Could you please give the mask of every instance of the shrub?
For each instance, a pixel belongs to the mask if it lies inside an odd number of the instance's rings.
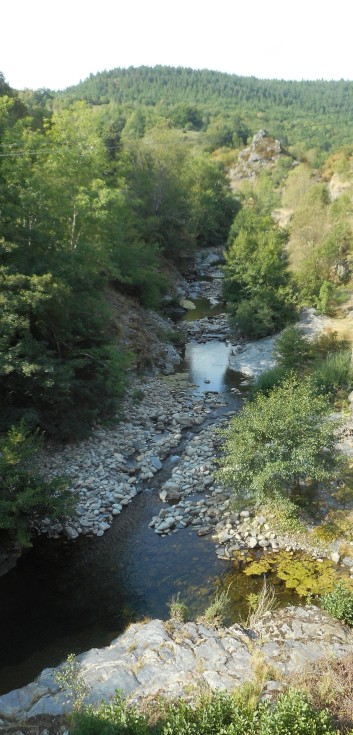
[[[312,382],[318,392],[324,394],[334,393],[341,389],[348,391],[351,389],[353,381],[352,358],[350,350],[345,350],[328,355],[324,362],[316,367],[312,374]]]
[[[224,447],[224,455],[219,461],[221,468],[217,473],[219,480],[231,488],[235,495],[263,501],[267,497],[289,496],[296,488],[302,489],[309,486],[310,482],[331,481],[338,476],[346,462],[343,456],[338,452],[336,431],[339,424],[333,421],[330,415],[330,406],[325,396],[316,396],[309,379],[300,381],[293,376],[288,376],[281,385],[273,389],[269,396],[258,393],[253,402],[246,404],[242,412],[234,417],[223,434],[226,439]]]
[[[259,594],[251,593],[247,598],[249,609],[249,613],[244,625],[248,628],[251,628],[263,617],[265,613],[273,611],[277,606],[276,594],[273,585],[268,585],[265,577],[262,588]]]
[[[337,735],[337,731],[331,726],[329,714],[326,709],[320,711],[311,705],[306,695],[300,691],[292,690],[280,696],[274,705],[264,702],[250,706],[246,701],[242,688],[236,698],[222,692],[203,696],[195,703],[191,704],[183,700],[159,707],[154,724],[149,724],[147,716],[140,714],[135,706],[127,707],[118,694],[111,704],[103,704],[95,709],[91,706],[73,714],[71,734],[76,735],[181,735]]]
[[[222,625],[226,616],[230,601],[229,598],[229,589],[226,591],[222,591],[216,594],[213,600],[210,604],[206,609],[200,619],[205,622],[215,625]]]
[[[236,308],[232,319],[231,324],[243,334],[248,337],[258,339],[270,334],[274,331],[273,312],[269,305],[265,303],[259,298],[254,298],[250,300],[242,300]]]
[[[312,347],[309,341],[303,334],[301,329],[295,326],[288,326],[276,340],[274,348],[274,357],[278,365],[287,370],[299,370],[306,366],[312,357]]]
[[[342,581],[339,584],[335,586],[333,590],[321,596],[320,600],[322,607],[334,617],[347,623],[348,625],[353,626],[353,591],[348,589]]]
[[[293,680],[293,685],[298,689],[303,690],[316,710],[327,708],[339,727],[339,732],[346,732],[353,727],[353,654],[349,654],[340,659],[330,658],[320,659],[306,666]]]
[[[316,337],[311,344],[314,357],[322,359],[327,357],[330,354],[342,351],[348,349],[349,345],[347,340],[338,336],[338,332],[330,329],[327,329]]]
[[[188,617],[188,610],[187,605],[180,601],[180,593],[177,593],[177,595],[172,597],[171,601],[168,605],[169,610],[171,619],[172,619],[178,622],[185,622]]]
[[[288,372],[286,368],[280,365],[276,365],[263,373],[258,377],[252,387],[252,395],[256,395],[258,393],[262,393],[268,395],[273,388],[281,384],[286,376],[288,376]]]

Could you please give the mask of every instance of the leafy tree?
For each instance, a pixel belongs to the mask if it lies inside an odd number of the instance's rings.
[[[40,434],[31,434],[23,422],[19,425],[11,427],[6,435],[0,436],[0,480],[1,484],[0,507],[0,528],[8,532],[18,540],[20,544],[26,546],[30,545],[30,539],[37,526],[45,516],[54,519],[62,518],[70,514],[74,509],[75,497],[68,488],[68,482],[63,478],[45,479],[38,469],[38,453],[41,447]]]
[[[339,424],[331,419],[329,402],[323,397],[317,395],[309,379],[299,381],[294,375],[287,378],[266,397],[262,393],[257,394],[253,402],[246,404],[242,413],[233,418],[225,435],[224,456],[220,462],[219,479],[231,488],[235,495],[263,500],[266,496],[287,495],[298,489],[301,484],[307,484],[313,481],[331,481],[337,477],[344,464],[344,460],[336,448],[337,440],[336,432]]]
[[[191,211],[190,215],[194,234],[197,244],[203,246],[218,246],[226,243],[230,226],[233,219],[240,206],[239,202],[231,193],[227,176],[221,164],[211,159],[204,154],[200,155],[189,156],[188,177],[188,189]]]
[[[292,294],[284,249],[285,235],[275,224],[271,217],[260,215],[249,206],[243,208],[237,216],[231,229],[232,235],[239,229],[234,241],[226,252],[224,293],[231,306],[234,324],[244,333],[252,337],[264,336],[282,328],[293,319],[295,313]]]

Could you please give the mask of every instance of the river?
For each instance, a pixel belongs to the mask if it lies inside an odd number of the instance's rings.
[[[200,613],[206,606],[220,578],[230,570],[230,564],[217,559],[212,541],[208,538],[202,538],[187,528],[163,539],[148,528],[149,521],[161,509],[157,490],[152,492],[146,487],[114,521],[110,529],[102,538],[82,537],[73,543],[63,538],[51,540],[41,537],[18,562],[16,568],[0,579],[0,694],[30,682],[44,667],[57,664],[71,652],[77,653],[92,647],[105,646],[131,622],[145,616],[168,618],[168,602],[178,591],[193,615]],[[217,391],[226,395],[232,408],[241,406],[241,398],[231,393],[231,388],[239,385],[239,376],[228,369],[229,346],[223,340],[204,343],[188,342],[183,369],[187,368],[197,391]],[[212,309],[209,299],[199,299],[196,313],[188,312],[187,319],[218,313],[221,308]],[[174,457],[167,459],[158,475],[159,484],[168,476],[180,450],[176,448]]]

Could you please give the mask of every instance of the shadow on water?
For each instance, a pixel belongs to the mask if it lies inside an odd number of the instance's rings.
[[[201,612],[214,592],[216,580],[225,572],[226,565],[217,559],[212,542],[187,529],[163,538],[147,528],[153,514],[159,512],[160,505],[155,494],[147,491],[137,496],[134,500],[114,522],[110,530],[101,538],[82,538],[73,544],[62,539],[49,541],[41,538],[33,549],[19,561],[17,567],[0,580],[0,647],[2,663],[0,670],[0,689],[2,693],[27,683],[45,667],[58,664],[70,652],[77,653],[92,647],[106,645],[132,621],[146,616],[168,618],[167,602],[179,591],[194,615]]]

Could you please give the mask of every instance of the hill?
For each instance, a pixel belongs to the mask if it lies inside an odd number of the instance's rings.
[[[351,140],[353,125],[351,114],[353,107],[353,81],[306,81],[260,80],[253,77],[245,77],[207,70],[194,70],[189,68],[160,66],[153,67],[119,68],[90,75],[86,80],[57,95],[66,103],[82,99],[93,105],[101,105],[112,103],[131,107],[146,107],[171,120],[176,126],[207,130],[220,113],[227,118],[237,116],[240,138],[254,133],[261,127],[267,126],[273,135],[280,138],[285,143],[305,143],[307,148],[316,147],[324,151],[338,148]]]

